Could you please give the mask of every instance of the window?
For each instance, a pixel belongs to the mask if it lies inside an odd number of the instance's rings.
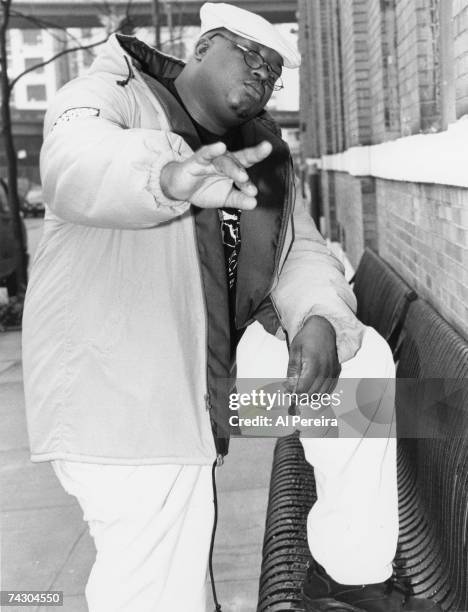
[[[45,58],[39,57],[31,57],[29,58],[25,58],[24,61],[25,68],[26,70],[32,68],[37,65],[43,62]],[[44,73],[44,66],[40,66],[42,67],[36,69],[35,72],[40,74]]]
[[[22,35],[24,44],[29,45],[36,45],[42,43],[42,31],[38,29],[22,29]]]
[[[30,102],[41,102],[46,100],[46,85],[27,85],[26,89],[27,99]]]

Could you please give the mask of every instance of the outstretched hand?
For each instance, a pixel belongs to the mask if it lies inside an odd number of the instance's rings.
[[[256,204],[257,187],[250,181],[246,169],[263,160],[270,155],[272,148],[270,142],[264,141],[256,146],[243,149],[233,153],[227,152],[225,144],[220,142],[202,147],[185,160],[169,162],[162,170],[160,180],[162,189],[166,196],[172,199],[187,201],[201,208],[233,208],[248,210],[255,208]]]

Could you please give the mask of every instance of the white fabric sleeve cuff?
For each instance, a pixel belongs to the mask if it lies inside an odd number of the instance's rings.
[[[308,319],[313,316],[320,316],[327,320],[335,328],[338,358],[340,363],[347,361],[353,357],[361,347],[362,340],[365,327],[354,315],[346,316],[342,316],[330,314],[326,309],[316,306],[311,309],[303,318],[298,330],[300,331]]]
[[[182,200],[175,200],[165,195],[161,187],[160,180],[162,169],[170,162],[180,160],[184,158],[171,150],[159,154],[150,168],[147,187],[152,194],[158,207],[167,207],[174,210],[177,214],[181,214],[186,209],[190,206],[190,202]]]

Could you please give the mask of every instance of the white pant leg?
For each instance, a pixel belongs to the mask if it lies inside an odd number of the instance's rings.
[[[394,413],[394,382],[395,370],[390,349],[384,339],[373,329],[368,327],[364,335],[362,347],[355,357],[342,365],[340,380],[370,378],[389,379],[388,385],[381,387],[382,391],[379,413],[385,414],[377,429],[379,437],[301,438],[307,461],[314,466],[318,498],[308,517],[308,541],[312,555],[336,581],[345,584],[364,584],[385,581],[392,573],[392,563],[396,550],[398,531],[398,509],[396,467],[396,444],[394,423],[386,425],[386,418]],[[356,402],[354,394],[348,394],[347,400]],[[371,427],[367,435],[373,435]]]
[[[67,492],[77,497],[95,542],[97,553],[86,588],[86,597],[90,612],[185,612],[206,612],[205,587],[213,513],[210,466],[155,465],[136,466],[102,465],[60,461],[53,461],[53,467],[60,481]]]

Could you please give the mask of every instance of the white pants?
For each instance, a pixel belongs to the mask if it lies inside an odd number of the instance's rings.
[[[77,497],[95,542],[97,554],[86,589],[89,612],[206,612],[205,583],[213,515],[210,466],[116,466],[54,461],[54,469],[66,491]],[[391,575],[391,563],[396,550],[398,528],[395,437],[381,437],[385,423],[379,427],[379,437],[302,438],[306,459],[314,466],[318,498],[308,517],[308,539],[312,554],[334,579],[345,584],[361,584],[383,581]],[[366,378],[393,379],[394,365],[389,347],[374,329],[367,328],[361,349],[353,359],[343,364],[340,380]],[[249,342],[250,361],[241,353],[240,377],[285,377],[287,354],[284,343],[262,336],[260,343]],[[394,387],[391,381],[382,394],[380,405],[393,411]],[[276,353],[277,373],[273,373],[275,364],[270,362],[266,372],[255,371]]]
[[[354,358],[342,364],[342,370],[336,390],[341,386],[346,390],[344,412],[359,414],[360,397],[350,392],[363,379],[379,379],[378,387],[381,391],[375,410],[371,408],[374,418],[372,423],[363,418],[355,428],[356,418],[352,419],[350,428],[340,427],[345,437],[335,438],[301,438],[307,461],[314,466],[317,489],[317,501],[308,516],[308,542],[312,555],[336,581],[345,584],[364,584],[385,581],[392,573],[392,563],[396,550],[398,534],[398,512],[395,423],[390,421],[394,417],[395,367],[388,343],[372,328],[366,327],[361,348]],[[249,339],[249,354],[240,354],[242,365],[239,369],[239,378],[283,378],[287,368],[288,354],[284,344],[271,337],[259,332],[257,327]]]
[[[145,465],[141,466],[100,465],[61,461],[52,461],[55,472],[66,491],[77,497],[95,543],[97,554],[86,588],[86,598],[90,612],[206,612],[205,586],[213,515],[211,466]]]
[[[365,584],[385,581],[392,573],[392,561],[396,552],[398,533],[398,507],[396,465],[396,442],[394,422],[390,423],[387,417],[394,414],[395,370],[390,348],[380,335],[371,328],[367,328],[362,347],[354,359],[342,364],[341,379],[377,378],[388,382],[380,399],[380,414],[384,415],[375,433],[371,426],[364,437],[358,438],[349,437],[330,439],[301,439],[307,461],[314,466],[317,489],[317,501],[308,515],[308,541],[312,555],[336,581],[345,584]]]

